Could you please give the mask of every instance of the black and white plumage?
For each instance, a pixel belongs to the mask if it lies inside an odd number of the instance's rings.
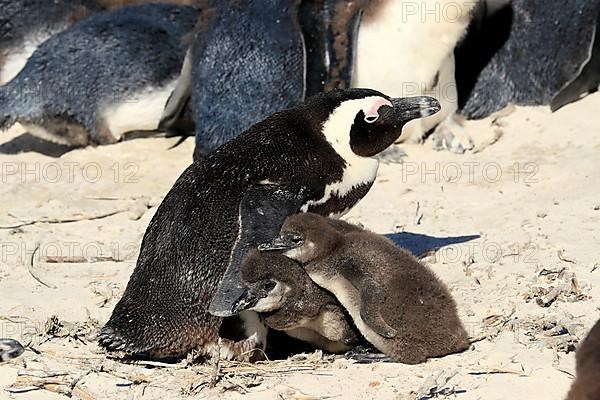
[[[403,141],[420,142],[430,130],[453,115],[458,110],[456,89],[454,49],[466,33],[475,8],[482,0],[467,1],[441,0],[422,2],[416,2],[409,0],[372,0],[366,6],[358,31],[358,39],[355,50],[356,60],[352,86],[357,87],[367,87],[383,91],[393,96],[405,96],[428,95],[438,98],[442,106],[442,111],[430,117],[413,121],[407,125],[405,134],[398,140]]]
[[[375,180],[378,163],[372,157],[391,145],[401,134],[403,126],[412,119],[427,116],[439,111],[439,102],[429,97],[391,99],[379,92],[365,89],[355,89],[318,95],[295,107],[278,113],[255,125],[238,137],[186,169],[166,196],[146,231],[137,263],[126,290],[101,334],[99,343],[107,349],[154,356],[182,355],[194,347],[209,354],[217,343],[221,317],[233,314],[234,303],[244,289],[239,270],[240,263],[251,246],[275,236],[287,215],[306,210],[322,209],[329,214],[341,214],[359,201],[358,188],[371,186]],[[256,332],[251,342],[263,345],[265,340]]]
[[[127,132],[157,130],[159,118],[183,62],[185,48],[181,41],[183,36],[192,30],[197,17],[196,8],[162,4],[136,5],[97,14],[75,24],[44,42],[32,55],[25,66],[14,79],[0,87],[0,129],[6,129],[16,122],[21,123],[32,133],[60,143],[76,146],[115,143]]]
[[[259,121],[276,112],[300,103],[305,98],[329,89],[350,87],[354,62],[354,44],[364,0],[274,0],[268,1],[208,0],[199,19],[179,80],[165,108],[160,125],[165,131],[178,135],[188,135],[194,130],[196,141],[194,159],[200,159]]]
[[[456,52],[459,104],[462,114],[471,119],[483,118],[509,104],[524,105],[549,105],[554,110],[578,99],[587,92],[596,91],[600,82],[600,48],[597,31],[600,20],[600,0],[553,0],[542,2],[534,0],[513,0],[509,3],[491,12],[481,14],[474,20],[467,36]]]
[[[0,0],[0,84],[9,81],[19,72],[35,49],[42,43],[53,35],[65,29],[73,23],[101,11],[101,7],[96,0],[55,0],[51,1],[29,0]]]

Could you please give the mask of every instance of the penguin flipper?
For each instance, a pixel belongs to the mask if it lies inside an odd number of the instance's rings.
[[[209,307],[209,312],[214,315],[222,317],[233,315],[236,301],[244,294],[244,287],[240,272],[241,265],[246,255],[250,249],[270,240],[277,236],[287,216],[297,213],[302,205],[311,197],[307,188],[303,187],[288,187],[276,184],[259,184],[249,188],[241,200],[239,214],[239,231],[237,240],[233,248],[229,264],[218,289]]]
[[[350,265],[346,265],[339,270],[342,277],[359,290],[360,302],[360,316],[364,323],[379,335],[389,339],[396,337],[398,332],[385,321],[380,312],[385,302],[385,296],[382,286],[371,277],[354,266]]]
[[[163,131],[173,136],[194,136],[195,124],[193,120],[193,113],[189,112],[192,87],[192,52],[188,48],[180,74],[175,87],[167,100],[158,125],[159,130]]]
[[[18,357],[23,354],[24,350],[23,346],[17,341],[13,339],[0,339],[0,362],[4,362]]]
[[[583,95],[587,93],[591,93],[597,91],[600,84],[600,17],[599,15],[596,27],[594,38],[594,42],[590,50],[591,54],[589,59],[578,76],[570,82],[559,92],[554,96],[550,104],[552,112],[554,112],[566,105],[577,100]]]
[[[337,0],[326,0],[321,2],[317,1],[303,1],[299,9],[299,18],[304,37],[306,60],[306,96],[309,97],[322,92],[337,88],[343,89],[351,87],[354,66],[356,42],[362,13],[363,2],[359,1]]]

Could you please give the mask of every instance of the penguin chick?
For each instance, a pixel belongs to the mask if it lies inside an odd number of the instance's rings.
[[[162,4],[148,4],[121,8],[98,14],[77,23],[47,40],[36,50],[16,77],[0,88],[0,129],[7,129],[17,121],[32,133],[65,145],[82,146],[90,144],[107,144],[116,142],[127,132],[157,130],[159,118],[182,64],[185,51],[181,43],[182,37],[193,28],[197,15],[196,8]]]
[[[254,249],[246,257],[241,267],[241,273],[247,289],[238,301],[238,307],[260,312],[268,326],[277,330],[284,331],[290,336],[308,342],[317,347],[335,353],[347,351],[358,342],[358,335],[347,319],[343,309],[334,296],[312,282],[306,273],[298,263],[280,254],[274,253],[262,253]]]
[[[567,400],[596,400],[600,399],[600,321],[598,321],[578,347],[576,353],[576,369],[577,377],[572,385],[568,395]]]
[[[279,237],[260,247],[264,249],[285,250],[285,255],[301,263],[312,280],[320,286],[332,292],[349,313],[362,335],[379,350],[401,362],[411,364],[421,363],[432,357],[438,357],[464,350],[469,346],[468,336],[457,314],[455,303],[448,290],[432,271],[407,252],[397,247],[385,237],[365,231],[339,231],[324,217],[311,213],[289,216],[284,223]]]

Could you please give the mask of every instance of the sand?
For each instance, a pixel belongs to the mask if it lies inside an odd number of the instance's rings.
[[[399,399],[422,398],[492,399],[517,398],[553,400],[564,398],[574,375],[574,348],[599,316],[600,278],[600,194],[600,95],[595,94],[552,114],[545,107],[517,108],[507,116],[466,123],[464,129],[475,141],[475,151],[462,155],[433,151],[430,145],[403,145],[387,156],[374,187],[364,200],[345,218],[391,238],[419,253],[427,252],[424,259],[448,285],[456,299],[460,314],[473,337],[479,339],[468,351],[415,366],[392,364],[361,365],[317,352],[282,361],[253,365],[222,363],[218,366],[196,366],[184,361],[174,365],[125,364],[107,357],[95,344],[97,329],[107,320],[134,267],[142,236],[161,199],[191,159],[193,139],[171,150],[177,139],[141,139],[110,146],[74,150],[57,157],[61,148],[52,148],[53,157],[28,150],[44,147],[16,129],[1,136],[0,273],[0,337],[12,337],[30,346],[21,358],[0,365],[0,398],[51,399],[64,397],[61,392],[83,399],[122,398],[170,399],[179,397],[233,399]]]

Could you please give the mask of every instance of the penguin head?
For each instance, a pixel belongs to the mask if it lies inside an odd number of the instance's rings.
[[[293,292],[292,286],[292,281],[297,278],[298,273],[294,267],[295,265],[301,273],[302,271],[300,267],[299,269],[294,261],[275,253],[262,253],[256,250],[251,250],[245,258],[240,268],[240,272],[244,283],[243,291],[232,307],[234,314],[246,310],[251,310],[259,312],[268,312],[282,307],[289,295]]]
[[[435,98],[426,96],[399,98],[391,98],[377,91],[369,89],[349,89],[345,90],[336,90],[316,96],[307,100],[306,105],[312,113],[321,113],[318,117],[322,120],[321,131],[325,138],[343,158],[349,152],[361,157],[370,157],[378,154],[395,142],[401,135],[403,127],[411,120],[430,116],[441,110],[440,104]]]
[[[285,221],[280,231],[280,235],[269,242],[259,245],[258,249],[261,251],[281,251],[289,258],[304,264],[320,259],[328,255],[339,244],[342,239],[341,234],[328,223],[326,218],[317,214],[309,213],[304,214],[296,214],[288,217]]]

